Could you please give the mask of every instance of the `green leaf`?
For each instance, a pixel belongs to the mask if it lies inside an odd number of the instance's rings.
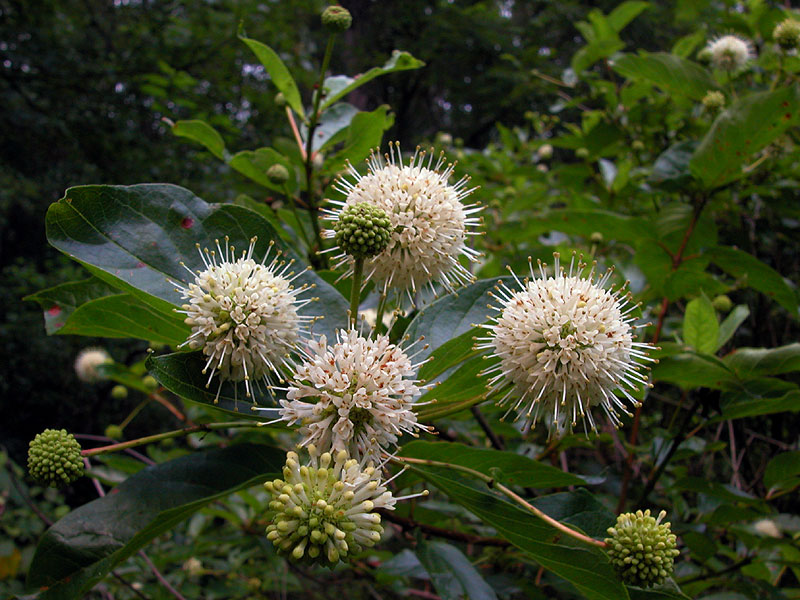
[[[435,400],[433,404],[421,407],[418,413],[418,419],[424,423],[456,413],[484,400],[488,396],[487,377],[482,375],[483,370],[490,366],[491,362],[485,360],[481,355],[467,361],[443,382],[422,395],[418,402],[425,403]]]
[[[107,495],[72,511],[49,529],[41,538],[28,573],[28,583],[31,587],[48,588],[39,595],[40,600],[66,600],[79,597],[115,567],[149,542],[212,501],[234,492],[260,483],[280,473],[285,457],[283,450],[254,444],[240,444],[226,448],[197,453],[144,469],[127,480]]]
[[[698,144],[695,140],[685,140],[670,147],[657,158],[647,181],[651,184],[668,191],[687,190],[694,180],[689,170],[689,162]]]
[[[729,341],[741,324],[747,319],[750,314],[749,308],[745,305],[737,305],[720,324],[716,350],[717,350]]]
[[[333,105],[321,114],[314,136],[312,143],[312,151],[316,151],[324,149],[331,141],[335,135],[349,126],[359,111],[355,106],[347,103],[338,103]],[[300,131],[303,138],[307,140],[308,130],[306,126],[302,126]]]
[[[649,81],[667,92],[688,96],[696,100],[701,100],[709,90],[716,89],[717,85],[709,72],[700,65],[684,58],[667,53],[643,53],[638,55],[626,54],[616,59],[612,65],[613,69],[621,75],[629,79]]]
[[[289,171],[289,178],[286,185],[292,190],[295,185],[295,176],[293,167],[288,159],[272,148],[266,147],[253,150],[240,151],[228,159],[228,164],[237,171],[254,181],[267,188],[280,193],[284,193],[284,186],[273,183],[267,176],[268,169],[277,163],[282,165]]]
[[[754,93],[734,101],[728,108],[720,113],[702,140],[690,163],[690,169],[693,175],[703,183],[706,189],[711,190],[744,176],[743,164],[753,161],[754,155],[788,129],[800,123],[800,117],[798,109],[799,93],[794,86],[788,86],[777,90]]]
[[[688,58],[697,47],[705,41],[706,37],[706,32],[700,29],[695,32],[679,38],[672,46],[672,54],[676,55],[682,58]]]
[[[794,451],[790,452],[785,452],[774,457],[769,462],[764,473],[763,482],[766,488],[770,491],[781,489],[790,489],[800,485],[800,451]]]
[[[591,42],[576,52],[573,56],[571,63],[571,67],[576,74],[579,74],[601,59],[607,58],[616,52],[622,49],[625,45],[619,38],[603,38]]]
[[[113,338],[126,338],[131,337],[162,344],[176,345],[185,341],[191,330],[177,313],[170,314],[159,311],[139,300],[131,294],[117,294],[89,301],[78,307],[57,333],[66,334]]]
[[[381,67],[375,67],[355,78],[340,76],[327,78],[323,84],[323,90],[327,90],[327,94],[320,108],[324,110],[354,90],[375,78],[393,72],[420,68],[426,64],[422,61],[417,59],[407,52],[395,50],[389,60]]]
[[[503,231],[503,236],[510,241],[527,241],[538,235],[554,230],[573,235],[579,235],[589,238],[593,232],[601,232],[606,240],[633,241],[650,238],[654,235],[651,223],[645,219],[621,214],[599,209],[553,209],[543,211],[534,218],[525,220],[521,222],[522,227],[516,230]]]
[[[447,543],[423,541],[418,547],[416,553],[420,561],[430,576],[433,585],[437,593],[442,600],[461,600],[465,598],[472,600],[496,600],[497,597],[493,589],[489,586],[463,553],[455,547]]]
[[[343,142],[342,148],[327,158],[322,172],[333,175],[342,170],[348,161],[353,164],[358,164],[369,155],[372,149],[380,146],[385,131],[391,127],[394,122],[394,116],[390,113],[388,105],[383,105],[371,112],[360,112],[353,119],[349,127],[333,139],[331,143]]]
[[[265,44],[255,40],[247,38],[240,34],[238,37],[251,49],[262,64],[270,76],[272,81],[281,93],[283,93],[287,103],[301,118],[305,116],[302,102],[297,85],[288,69],[275,51]]]
[[[224,140],[218,132],[206,122],[201,120],[178,120],[172,127],[172,133],[177,136],[189,139],[199,143],[211,152],[216,157],[224,160],[226,152]]]
[[[786,412],[795,412],[800,411],[800,388],[795,384],[775,378],[761,378],[742,383],[741,389],[723,392],[721,399],[722,410],[721,415],[711,420],[715,422]]]
[[[472,328],[466,332],[444,343],[431,353],[426,363],[419,369],[418,378],[422,381],[430,381],[448,369],[477,354],[479,351],[474,348],[475,344],[474,338],[486,332],[481,328]]]
[[[730,275],[743,281],[742,283],[770,297],[788,311],[792,317],[797,318],[798,314],[798,302],[793,288],[789,286],[781,275],[771,267],[767,265],[748,253],[731,247],[718,246],[707,252],[707,256],[720,268]]]
[[[701,354],[713,354],[717,347],[719,332],[719,326],[715,309],[704,294],[689,302],[686,308],[683,325],[683,332],[684,342],[688,344]]]
[[[674,580],[670,578],[663,584],[650,588],[645,589],[631,586],[628,589],[631,600],[691,600],[690,597],[684,594],[677,585]]]
[[[800,370],[800,343],[794,343],[775,348],[738,348],[723,359],[726,365],[742,379],[746,379],[769,375],[778,375]]]
[[[256,405],[267,407],[277,407],[277,402],[272,394],[262,387],[253,387],[253,398],[246,398],[240,387],[229,381],[222,384],[216,379],[212,380],[207,388],[208,375],[204,375],[202,371],[207,361],[201,351],[195,352],[183,352],[157,356],[148,356],[145,365],[151,375],[168,390],[186,400],[219,410],[235,418],[245,418],[264,421],[264,415],[251,410],[251,406]],[[220,393],[217,399],[217,389]]]
[[[706,387],[714,389],[720,389],[737,384],[736,376],[722,361],[712,356],[685,352],[660,359],[660,363],[651,368],[654,380],[672,383],[684,389],[689,389],[695,387]]]
[[[627,0],[616,7],[608,14],[607,19],[608,24],[617,32],[619,32],[641,13],[650,7],[649,2],[638,0]]]
[[[97,278],[92,277],[81,281],[69,282],[45,289],[25,297],[24,300],[36,301],[43,311],[47,335],[58,333],[76,309],[81,305],[87,302],[101,297],[118,293],[118,290]]]
[[[407,457],[431,460],[464,466],[495,478],[504,484],[539,489],[545,489],[575,485],[585,485],[584,480],[573,474],[565,472],[560,469],[513,452],[473,447],[451,442],[430,442],[418,440],[403,445],[400,455]]]
[[[605,553],[598,549],[566,538],[546,523],[518,506],[510,503],[486,486],[449,469],[415,464],[411,468],[447,495],[451,500],[464,507],[486,524],[495,528],[499,535],[530,556],[543,567],[573,584],[584,597],[590,600],[625,600],[629,598],[627,590],[618,579]],[[559,543],[553,542],[558,537]]]

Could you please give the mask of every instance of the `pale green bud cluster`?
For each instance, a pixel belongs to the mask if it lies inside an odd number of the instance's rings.
[[[392,232],[391,221],[383,209],[365,202],[355,204],[344,207],[333,226],[335,242],[343,251],[357,259],[375,256],[383,251],[389,244]]]
[[[380,482],[380,473],[372,466],[363,468],[343,450],[336,453],[335,458],[328,451],[320,455],[313,444],[307,447],[310,459],[307,465],[300,465],[297,452],[288,452],[282,478],[267,482],[263,485],[272,497],[269,507],[275,514],[266,530],[267,536],[280,553],[287,554],[294,560],[320,561],[330,564],[348,560],[351,555],[378,542],[383,532],[380,515],[373,511],[377,508],[394,509],[395,498]]]
[[[792,19],[786,19],[777,25],[773,32],[773,38],[782,50],[789,51],[800,47],[800,22]]]
[[[671,533],[669,522],[661,523],[667,512],[662,510],[657,519],[652,517],[649,509],[643,512],[627,513],[618,516],[616,526],[608,529],[610,537],[605,540],[609,557],[616,570],[624,583],[644,587],[661,584],[672,574],[674,566],[674,558],[680,554],[676,547],[676,536]]]
[[[289,171],[284,165],[277,163],[269,167],[267,171],[267,176],[271,183],[278,185],[281,185],[287,182],[289,178]]]
[[[72,483],[84,474],[84,464],[81,455],[81,447],[74,437],[65,430],[46,429],[41,433],[36,435],[29,445],[28,458],[28,469],[32,477],[41,483],[53,487],[58,487]]]
[[[343,7],[334,5],[328,7],[323,11],[321,19],[323,25],[328,31],[335,32],[342,32],[347,30],[351,27],[352,21],[352,16],[348,10]]]
[[[705,109],[713,113],[725,106],[725,97],[723,93],[719,91],[711,90],[702,98],[702,103]]]

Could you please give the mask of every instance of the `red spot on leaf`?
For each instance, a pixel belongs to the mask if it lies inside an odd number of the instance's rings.
[[[784,115],[784,119],[788,121],[789,120],[790,120],[792,116],[790,112],[789,114],[788,112]]]
[[[142,262],[140,261],[136,264],[135,268],[144,268],[146,265]]]
[[[62,322],[58,322],[54,324],[55,329],[56,328],[60,328],[64,326],[64,323]]]
[[[783,101],[782,104],[783,107],[787,107],[789,106],[789,102],[787,101]]]
[[[53,305],[52,307],[47,310],[48,315],[52,316],[56,316],[61,313],[62,310],[60,306],[56,305]]]
[[[110,490],[109,494],[112,495],[119,493],[119,489],[116,487],[111,490]]]
[[[188,229],[192,227],[194,223],[193,219],[189,217],[184,217],[181,221],[180,226],[185,229]]]

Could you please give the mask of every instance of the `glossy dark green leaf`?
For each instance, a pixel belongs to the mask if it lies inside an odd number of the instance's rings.
[[[468,360],[445,380],[422,395],[418,402],[422,404],[436,400],[433,404],[418,407],[418,419],[423,422],[428,422],[454,414],[472,406],[486,399],[489,393],[487,388],[488,378],[481,373],[493,363],[480,356]]]
[[[394,124],[394,116],[390,113],[388,105],[383,105],[371,112],[360,112],[353,119],[349,127],[331,140],[332,144],[342,142],[342,147],[327,158],[324,164],[323,172],[332,175],[339,173],[345,166],[347,162],[357,165],[367,157],[373,149],[380,146],[384,132]]]
[[[737,384],[736,376],[722,361],[712,356],[695,354],[690,352],[684,352],[661,359],[659,363],[652,368],[652,372],[654,381],[661,381],[675,384],[685,389],[696,387],[708,387],[714,389],[719,389]]]
[[[472,328],[466,332],[444,343],[431,353],[426,363],[419,369],[418,378],[422,381],[430,381],[448,369],[479,353],[475,348],[475,338],[486,334],[486,330],[482,328]]]
[[[479,448],[451,442],[430,442],[418,440],[405,444],[400,452],[401,456],[431,460],[464,466],[493,477],[506,484],[537,489],[544,489],[585,484],[584,480],[579,477],[552,466],[513,452]],[[558,501],[552,505],[556,508],[564,502]],[[572,510],[570,514],[578,511]]]
[[[763,479],[763,483],[768,490],[779,489],[788,489],[800,485],[800,452],[796,451],[781,453],[771,459],[766,468]]]
[[[607,16],[607,23],[617,32],[619,32],[640,14],[651,6],[648,2],[640,0],[627,0],[614,8]]]
[[[793,85],[775,90],[753,93],[736,100],[725,110],[720,113],[702,140],[690,163],[690,169],[693,175],[703,183],[705,188],[710,190],[740,178],[744,173],[742,167],[748,162],[752,162],[754,155],[788,129],[800,123],[800,115],[798,109],[800,94]]]
[[[354,106],[347,103],[339,103],[333,105],[322,113],[320,117],[319,122],[314,134],[314,138],[312,144],[312,151],[324,149],[325,147],[337,133],[350,126],[353,119],[360,111]],[[303,138],[307,139],[308,132],[307,127],[302,126],[300,130]]]
[[[746,493],[731,485],[721,483],[714,481],[710,481],[701,477],[685,477],[674,482],[674,489],[682,491],[689,491],[704,494],[721,501],[734,504],[751,505],[755,505],[762,504],[762,500],[750,494]]]
[[[750,314],[749,308],[745,305],[737,305],[720,324],[716,350],[728,342],[742,323],[747,319]]]
[[[654,235],[652,225],[646,220],[639,217],[634,217],[599,209],[555,209],[540,212],[535,218],[523,221],[522,226],[503,234],[511,241],[526,241],[541,234],[554,230],[573,235],[579,235],[589,238],[594,232],[601,232],[606,241],[612,240],[625,241],[635,241],[648,238]]]
[[[608,528],[614,525],[617,517],[585,488],[580,488],[574,491],[554,493],[534,499],[531,503],[548,515],[562,522],[573,525],[591,537],[602,539],[606,537]]]
[[[683,325],[683,334],[684,342],[688,344],[701,354],[713,354],[717,347],[719,331],[719,325],[714,307],[706,296],[702,295],[690,301],[686,307]]]
[[[41,538],[28,573],[28,583],[31,587],[48,588],[38,595],[43,600],[65,600],[77,598],[121,562],[151,541],[208,503],[241,489],[256,485],[280,473],[285,459],[284,452],[278,449],[254,444],[240,444],[226,448],[196,453],[142,470],[105,496],[74,510],[51,527]]]
[[[303,117],[305,113],[297,85],[294,80],[291,74],[277,53],[271,48],[261,42],[240,35],[239,39],[243,41],[253,52],[265,68],[273,83],[284,96],[287,103],[297,114]]]
[[[659,156],[654,163],[648,180],[650,184],[669,191],[676,191],[687,190],[694,180],[689,169],[689,162],[698,144],[695,140],[685,140],[670,147]]]
[[[91,300],[114,294],[119,294],[119,290],[97,278],[92,277],[84,280],[64,283],[35,293],[28,296],[23,299],[37,302],[43,311],[46,331],[48,335],[56,334],[63,327],[77,307]]]
[[[320,109],[324,110],[354,90],[375,78],[391,72],[420,68],[426,64],[422,61],[417,59],[407,52],[395,50],[389,60],[381,67],[375,67],[355,78],[346,77],[342,75],[328,78],[323,82],[323,88],[327,93]]]
[[[800,411],[800,389],[796,384],[775,378],[760,378],[741,383],[741,388],[724,392],[721,398],[722,412],[720,416],[714,418],[713,421],[721,421],[787,412],[795,412]]]
[[[794,291],[786,282],[780,274],[771,267],[760,261],[749,253],[730,247],[717,246],[708,252],[709,258],[718,266],[728,274],[740,280],[743,284],[760,292],[771,298],[787,310],[793,318],[798,318],[798,302]]]
[[[172,133],[177,136],[189,139],[202,145],[218,158],[224,160],[226,154],[224,141],[219,133],[205,121],[199,120],[179,120],[172,125]]]
[[[775,348],[739,348],[724,358],[725,364],[742,378],[752,378],[760,376],[784,374],[800,370],[800,343],[795,343]]]
[[[590,600],[625,600],[629,598],[627,591],[618,578],[603,551],[562,536],[553,528],[538,518],[490,490],[484,483],[469,479],[461,474],[445,468],[419,465],[413,465],[414,470],[448,496],[451,500],[464,507],[485,523],[495,528],[498,533],[541,565],[574,585],[582,595]]]
[[[667,53],[643,53],[639,55],[626,54],[616,59],[612,65],[613,69],[621,75],[629,79],[649,81],[667,92],[681,95],[685,95],[697,100],[701,100],[709,90],[716,89],[717,85],[709,72],[701,66],[689,60]]]
[[[606,38],[592,41],[575,53],[571,61],[571,67],[576,74],[580,73],[602,59],[607,58],[616,52],[624,48],[625,44],[619,38]]]
[[[443,600],[496,600],[497,596],[494,591],[462,552],[457,548],[447,543],[435,541],[424,541],[417,546],[416,555],[430,576],[431,581],[439,597]]]

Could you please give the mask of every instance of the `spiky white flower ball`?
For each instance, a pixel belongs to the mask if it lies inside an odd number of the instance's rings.
[[[84,349],[77,355],[74,366],[77,375],[80,380],[89,383],[95,383],[106,378],[97,369],[104,364],[112,363],[113,359],[105,349],[97,347],[90,347]]]
[[[711,41],[708,45],[712,64],[715,68],[731,72],[741,71],[747,64],[755,55],[752,45],[749,41],[734,35],[726,35]]]
[[[348,560],[352,554],[360,552],[363,547],[373,547],[380,539],[383,531],[380,515],[374,511],[379,508],[393,511],[396,501],[427,494],[427,491],[403,498],[395,498],[387,488],[388,480],[381,483],[381,471],[370,463],[366,467],[342,449],[332,456],[329,452],[322,453],[312,444],[307,447],[309,459],[307,464],[300,465],[298,453],[288,452],[282,478],[266,482],[263,487],[273,496],[269,506],[275,514],[266,530],[268,538],[281,553],[286,553],[295,560],[326,560],[331,563]]]
[[[399,144],[390,144],[390,150],[384,159],[374,151],[369,159],[367,174],[362,176],[348,163],[349,172],[354,181],[343,178],[338,179],[334,187],[347,196],[346,202],[332,202],[343,207],[350,207],[364,202],[383,209],[391,221],[392,237],[386,249],[365,264],[366,280],[375,279],[385,292],[390,288],[406,291],[413,302],[411,294],[426,284],[436,293],[433,285],[436,281],[449,291],[458,285],[472,281],[473,277],[459,262],[460,255],[474,261],[480,254],[466,245],[467,236],[475,234],[467,229],[480,223],[478,217],[469,216],[483,209],[478,204],[465,205],[461,202],[476,189],[467,187],[470,178],[465,176],[454,184],[447,182],[454,171],[454,163],[446,166],[443,152],[434,163],[434,156],[418,149],[404,166]],[[352,257],[342,253],[336,257],[339,261],[338,266],[348,264],[352,272]],[[341,211],[326,211],[326,218],[336,221]],[[330,229],[324,233],[330,239],[336,234]]]
[[[647,349],[651,345],[634,342],[631,312],[637,305],[628,305],[624,287],[615,291],[605,289],[611,270],[595,281],[593,266],[587,277],[579,275],[586,265],[575,263],[574,256],[568,272],[562,269],[555,253],[555,276],[547,276],[543,264],[539,262],[539,278],[530,266],[531,279],[522,282],[515,278],[520,289],[514,291],[501,283],[495,298],[503,305],[495,308],[500,313],[484,326],[490,333],[476,347],[490,350],[501,360],[485,372],[491,375],[490,384],[496,392],[509,387],[499,403],[510,403],[509,412],[519,410],[518,416],[535,425],[541,417],[547,422],[551,438],[570,431],[581,419],[596,431],[593,409],[599,405],[615,427],[621,424],[618,410],[630,415],[625,402],[637,407],[639,403],[630,392],[648,384],[639,361],[648,360]]]
[[[289,271],[293,261],[285,262],[280,259],[281,253],[277,252],[267,264],[272,244],[260,262],[252,259],[256,238],[251,239],[249,249],[236,260],[234,248],[229,246],[226,238],[225,251],[217,244],[217,251],[205,249],[200,252],[205,269],[197,274],[186,267],[195,277],[195,281],[184,287],[178,284],[177,288],[189,302],[176,311],[186,315],[185,323],[191,326],[192,333],[182,345],[194,350],[201,349],[207,360],[203,373],[210,371],[206,388],[216,373],[219,379],[217,401],[223,381],[244,382],[247,397],[252,396],[252,384],[265,379],[272,373],[279,376],[283,368],[292,369],[291,355],[299,339],[303,322],[311,318],[298,315],[298,309],[312,300],[299,300],[298,296],[308,286],[294,287],[291,282],[299,275]]]
[[[308,343],[307,360],[297,368],[287,390],[287,399],[281,401],[280,417],[290,425],[301,423],[302,446],[313,444],[322,451],[346,451],[355,458],[367,457],[376,460],[380,457],[381,448],[396,445],[399,436],[405,433],[416,434],[416,430],[430,431],[428,427],[417,422],[416,414],[411,410],[414,399],[422,393],[414,374],[420,364],[412,364],[412,358],[401,347],[391,343],[387,335],[377,335],[375,339],[364,337],[354,330],[339,330],[336,343],[329,345],[325,336]]]

